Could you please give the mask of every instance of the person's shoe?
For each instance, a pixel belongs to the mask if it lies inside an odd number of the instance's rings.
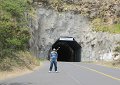
[[[48,72],[51,73],[51,71]]]
[[[58,73],[58,71],[54,71],[57,73]]]

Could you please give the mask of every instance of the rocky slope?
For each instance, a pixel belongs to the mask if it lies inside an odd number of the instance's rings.
[[[120,0],[35,0],[39,2],[38,3],[45,6],[46,8],[46,6],[60,12],[71,11],[75,12],[73,13],[81,14],[88,17],[90,19],[100,18],[105,19],[103,20],[109,24],[118,23],[120,23]]]

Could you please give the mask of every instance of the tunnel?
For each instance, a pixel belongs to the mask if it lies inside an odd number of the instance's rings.
[[[64,38],[59,38],[52,46],[52,50],[54,48],[59,50],[57,50],[58,54],[58,61],[73,62],[80,62],[81,60],[81,46],[76,42],[74,38],[70,37],[66,37],[68,38],[64,37]]]

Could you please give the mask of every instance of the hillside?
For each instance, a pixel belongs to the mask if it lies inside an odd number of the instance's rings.
[[[25,69],[23,68],[32,69],[35,67],[33,66],[39,65],[39,61],[35,58],[33,58],[28,49],[29,49],[29,41],[30,37],[29,28],[27,25],[28,23],[25,16],[25,13],[29,11],[30,12],[32,7],[29,3],[30,0],[0,0],[0,71],[12,71],[17,68],[20,69]]]
[[[105,31],[112,33],[120,33],[120,1],[118,0],[35,0],[33,1],[37,1],[39,5],[43,5],[45,7],[51,8],[55,10],[60,12],[71,11],[75,13],[76,14],[78,14],[86,16],[90,19],[91,23],[92,24],[94,28],[93,30],[98,31],[107,32]]]
[[[62,36],[66,36],[75,38],[76,42],[78,42],[81,47],[82,51],[80,52],[82,61],[97,61],[95,62],[106,60],[104,61],[111,60],[116,62],[111,62],[115,65],[116,63],[119,64],[119,60],[116,61],[115,59],[119,58],[120,54],[119,52],[120,44],[119,46],[120,38],[119,40],[120,34],[120,1],[118,0],[34,0],[34,4],[33,5],[35,8],[35,17],[33,17],[29,16],[31,30],[30,30],[32,37],[30,40],[30,45],[31,49],[30,49],[33,53],[34,54],[39,57],[47,57],[50,48],[56,41],[58,39]]]

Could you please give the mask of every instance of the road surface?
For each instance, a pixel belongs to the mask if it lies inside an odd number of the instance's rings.
[[[58,73],[55,73],[54,71],[50,73],[48,71],[49,66],[49,62],[47,60],[40,69],[32,73],[24,75],[24,76],[17,77],[15,78],[9,79],[2,81],[0,81],[0,85],[120,85],[120,69],[110,68],[108,68],[103,66],[91,64],[87,64],[78,62],[58,62]]]

